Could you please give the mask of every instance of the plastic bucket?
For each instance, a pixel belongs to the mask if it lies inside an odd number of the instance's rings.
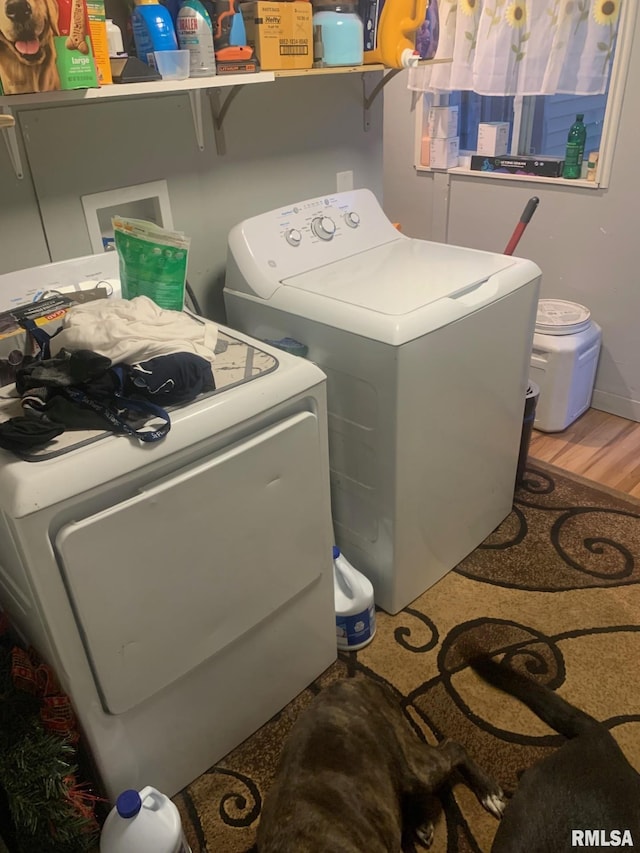
[[[529,382],[525,398],[525,403],[523,421],[516,476],[516,487],[522,485],[529,451],[530,441],[535,419],[536,407],[540,392],[538,385],[530,380]]]

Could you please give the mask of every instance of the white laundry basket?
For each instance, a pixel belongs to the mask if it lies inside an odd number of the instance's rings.
[[[530,377],[539,387],[540,393],[536,408],[534,428],[547,432],[561,431],[578,418],[590,406],[601,343],[602,330],[591,318],[589,310],[580,304],[556,299],[541,299],[539,302],[530,365]]]

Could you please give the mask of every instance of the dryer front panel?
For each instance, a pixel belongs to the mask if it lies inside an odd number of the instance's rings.
[[[54,543],[75,616],[104,706],[110,712],[118,715],[141,703],[210,658],[290,602],[330,568],[330,556],[316,519],[327,514],[322,468],[318,463],[321,431],[315,414],[303,411],[140,491],[136,496],[59,530]],[[251,678],[251,673],[237,672],[238,679]]]

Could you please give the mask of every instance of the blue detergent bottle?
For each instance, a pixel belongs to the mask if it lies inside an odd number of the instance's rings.
[[[154,51],[178,50],[179,48],[175,29],[170,12],[165,6],[153,0],[136,0],[136,7],[132,15],[132,25],[137,57],[155,69]]]

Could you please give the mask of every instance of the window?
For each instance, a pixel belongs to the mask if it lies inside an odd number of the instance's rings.
[[[585,156],[590,151],[599,150],[600,146],[607,101],[607,94],[601,95],[583,96],[559,95],[524,98],[523,111],[531,112],[532,120],[528,123],[522,122],[518,153],[535,155],[539,154],[560,157],[564,156],[568,130],[575,119],[576,114],[583,113],[587,134],[585,149]]]
[[[476,149],[479,122],[505,121],[510,123],[509,152],[515,155],[542,155],[564,157],[568,130],[578,113],[583,113],[587,134],[585,152],[599,150],[608,95],[576,96],[570,95],[530,96],[522,98],[509,97],[489,97],[466,91],[450,93],[448,102],[459,107],[460,150],[472,151]],[[520,128],[519,139],[514,147],[513,128]]]
[[[478,123],[500,120],[510,124],[508,152],[513,156],[529,156],[542,155],[564,158],[568,131],[578,113],[583,113],[587,132],[585,151],[585,170],[588,152],[600,151],[596,183],[589,183],[589,187],[607,187],[609,178],[628,67],[638,3],[625,0],[620,4],[620,20],[606,93],[601,95],[579,95],[563,94],[528,96],[483,96],[471,91],[456,91],[437,94],[426,92],[417,100],[416,149],[415,166],[421,170],[422,131],[427,107],[434,103],[457,105],[459,112],[459,147],[462,152],[474,152],[477,147]],[[545,181],[562,181],[562,179],[540,178]],[[508,175],[509,179],[521,180],[522,177]]]

